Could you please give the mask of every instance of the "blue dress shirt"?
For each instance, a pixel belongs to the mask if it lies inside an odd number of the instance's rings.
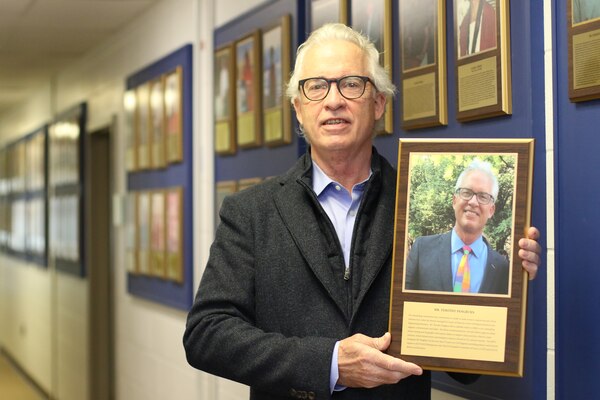
[[[363,196],[365,185],[368,179],[354,185],[350,194],[342,185],[328,177],[313,159],[312,176],[312,188],[316,195],[319,202],[331,221],[334,227],[342,249],[345,263],[345,278],[349,273],[349,263],[352,240],[352,236],[357,213]],[[339,340],[334,348],[332,357],[330,379],[330,391],[346,389],[345,387],[336,385],[339,377],[338,356]],[[373,173],[371,170],[369,176]]]

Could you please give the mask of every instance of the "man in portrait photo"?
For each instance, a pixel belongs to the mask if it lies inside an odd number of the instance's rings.
[[[490,163],[475,158],[462,172],[457,179],[452,197],[452,206],[455,220],[452,230],[443,233],[417,237],[410,248],[405,269],[405,290],[420,290],[467,293],[508,294],[509,272],[509,261],[507,257],[494,249],[483,235],[488,220],[494,216],[496,209],[495,201],[498,199],[499,183]]]

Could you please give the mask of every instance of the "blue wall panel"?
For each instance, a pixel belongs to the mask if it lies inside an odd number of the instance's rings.
[[[556,94],[557,112],[556,137],[556,223],[557,227],[556,246],[556,320],[557,376],[556,381],[557,399],[584,399],[599,398],[597,381],[600,368],[600,322],[597,316],[600,308],[600,272],[596,248],[600,234],[600,99],[576,104],[568,100],[568,39],[566,9],[566,1],[556,1],[556,65],[557,85]]]

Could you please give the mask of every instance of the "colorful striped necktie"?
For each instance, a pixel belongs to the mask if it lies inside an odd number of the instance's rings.
[[[457,272],[454,285],[453,292],[470,292],[470,272],[468,260],[468,257],[471,252],[472,251],[470,247],[465,245],[462,249],[463,249],[463,255],[460,262]]]

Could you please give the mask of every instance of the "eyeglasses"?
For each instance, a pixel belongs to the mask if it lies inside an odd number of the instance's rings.
[[[372,85],[375,86],[373,82],[369,77],[363,76],[346,76],[338,79],[314,78],[303,79],[299,81],[299,87],[301,87],[306,98],[311,101],[319,101],[325,98],[328,94],[331,87],[331,83],[335,82],[339,93],[345,98],[350,100],[359,98],[364,94],[367,82],[371,82]]]
[[[475,195],[480,205],[486,205],[494,202],[494,197],[488,193],[482,192],[474,192],[473,190],[466,188],[458,188],[455,192],[462,200],[468,201]]]

